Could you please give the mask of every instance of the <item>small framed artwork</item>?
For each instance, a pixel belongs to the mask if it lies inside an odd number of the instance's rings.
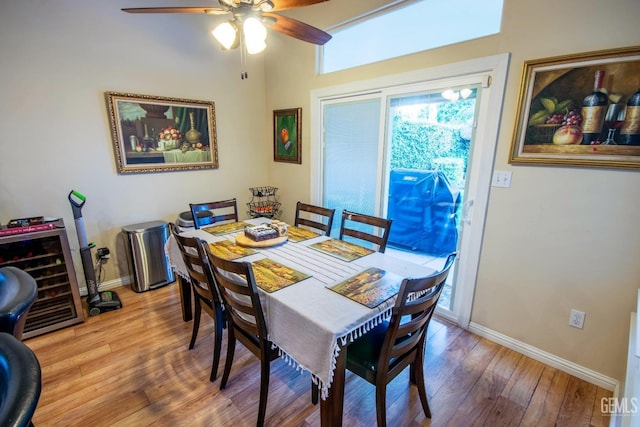
[[[280,162],[284,162],[301,164],[301,108],[293,108],[295,109],[274,110],[274,161]]]
[[[519,104],[509,163],[614,168],[640,168],[640,46],[636,46],[527,61],[524,65]]]
[[[107,107],[111,128],[111,133],[117,167],[119,174],[175,171],[218,168],[218,158],[214,102],[114,92],[105,92]]]

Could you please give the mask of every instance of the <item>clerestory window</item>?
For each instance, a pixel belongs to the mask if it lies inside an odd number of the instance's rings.
[[[414,53],[499,33],[501,24],[503,0],[399,0],[388,5],[328,30],[333,36],[330,42],[320,48],[320,73],[324,74]]]

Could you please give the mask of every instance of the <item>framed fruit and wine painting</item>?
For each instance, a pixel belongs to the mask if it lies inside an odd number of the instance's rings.
[[[301,108],[293,108],[295,109],[274,110],[273,114],[274,120],[274,161],[279,162],[284,162],[301,164]]]
[[[640,168],[640,46],[635,46],[526,61],[523,70],[518,111],[509,162],[513,164],[531,164],[615,168]]]
[[[111,133],[117,167],[119,174],[175,171],[201,169],[212,169],[218,167],[218,153],[216,135],[215,110],[214,102],[114,92],[105,92],[107,107],[111,128]]]

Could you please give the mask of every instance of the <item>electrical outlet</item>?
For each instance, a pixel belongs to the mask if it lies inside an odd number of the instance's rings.
[[[569,321],[569,325],[576,328],[582,329],[584,325],[584,322],[586,314],[587,313],[573,309],[572,308]]]

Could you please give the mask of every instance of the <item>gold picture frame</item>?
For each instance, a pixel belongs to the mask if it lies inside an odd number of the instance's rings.
[[[640,168],[640,145],[602,144],[609,140],[606,126],[594,141],[589,143],[582,136],[584,121],[582,106],[584,98],[594,92],[594,82],[596,71],[604,71],[603,86],[610,103],[625,103],[640,89],[640,46],[635,46],[526,61],[523,69],[518,110],[509,161],[514,164],[554,165],[613,168]],[[640,107],[627,107],[626,120],[630,123],[640,121]],[[620,141],[620,132],[624,124],[612,135]],[[572,120],[569,114],[580,117]],[[580,128],[580,132],[575,131],[575,125]],[[574,128],[563,127],[566,123]],[[575,119],[581,124],[576,125]]]
[[[274,110],[273,114],[274,120],[274,138],[273,136],[274,161],[301,164],[301,107],[292,109]]]
[[[218,168],[218,151],[216,134],[215,107],[214,102],[186,99],[115,92],[106,92],[105,96],[111,129],[111,133],[117,169],[119,174],[162,172]]]

